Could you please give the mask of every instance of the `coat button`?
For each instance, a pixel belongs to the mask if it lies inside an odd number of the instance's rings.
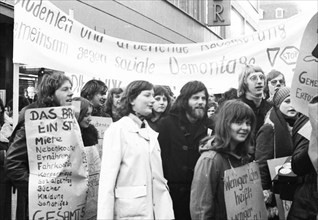
[[[183,171],[187,171],[188,169],[188,167],[187,166],[183,166],[182,169]]]
[[[182,148],[184,151],[188,151],[189,148],[187,147],[189,146],[183,145]]]

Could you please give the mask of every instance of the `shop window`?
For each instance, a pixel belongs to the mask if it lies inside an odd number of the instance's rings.
[[[284,18],[284,9],[280,8],[277,8],[275,11],[275,17],[278,18]]]

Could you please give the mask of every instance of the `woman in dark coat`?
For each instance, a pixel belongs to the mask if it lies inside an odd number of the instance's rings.
[[[86,99],[82,97],[77,97],[73,98],[73,101],[80,101],[80,111],[77,120],[79,124],[81,131],[83,143],[85,147],[90,146],[92,146],[98,144],[98,132],[94,125],[90,124],[93,108],[93,104]]]
[[[260,129],[257,135],[256,142],[256,151],[255,158],[259,163],[262,184],[266,205],[267,203],[268,208],[275,207],[275,201],[272,195],[272,183],[269,170],[267,163],[267,160],[288,156],[291,156],[293,147],[291,135],[291,130],[296,119],[297,113],[290,103],[290,88],[284,87],[278,90],[275,94],[272,99],[274,106],[270,111],[266,119],[264,125]]]
[[[310,141],[297,132],[310,120],[305,115],[301,115],[295,123],[293,130],[293,138],[294,150],[292,156],[292,169],[294,173],[303,178],[303,182],[298,187],[295,192],[292,205],[290,210],[288,216],[287,220],[316,220],[318,215],[318,203],[317,174],[312,162],[311,161],[308,152],[309,142]]]

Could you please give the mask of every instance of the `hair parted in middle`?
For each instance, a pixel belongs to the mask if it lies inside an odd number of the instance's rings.
[[[123,93],[123,89],[121,88],[113,88],[108,91],[107,99],[105,105],[105,111],[109,114],[111,115],[111,113],[113,106],[113,100],[114,94],[119,94]]]
[[[284,83],[285,85],[285,77],[283,73],[277,70],[274,69],[270,71],[266,76],[265,86],[264,89],[264,93],[266,97],[265,97],[266,99],[269,98],[270,94],[269,96],[269,89],[268,85],[272,79],[273,79],[281,75],[282,75]]]
[[[239,76],[239,83],[237,93],[238,91],[238,97],[244,96],[248,89],[247,83],[247,79],[248,77],[251,73],[260,72],[265,76],[264,72],[261,68],[261,67],[254,65],[246,65],[242,70]]]
[[[107,92],[108,88],[105,83],[100,80],[93,79],[89,81],[84,85],[84,86],[81,91],[80,96],[85,98],[91,101],[96,94],[101,93],[105,95]]]
[[[220,108],[216,116],[215,135],[215,143],[213,149],[220,152],[230,152],[231,130],[231,124],[247,120],[251,123],[251,130],[245,141],[239,144],[237,147],[238,152],[242,155],[247,155],[248,151],[248,148],[251,144],[253,137],[254,130],[256,125],[256,121],[254,113],[252,109],[248,105],[243,102],[239,100],[228,100],[223,103]]]
[[[82,97],[75,97],[71,100],[76,101],[80,101],[80,109],[79,116],[77,118],[78,123],[80,123],[83,119],[88,111],[88,108],[91,107],[93,108],[93,104],[88,100]]]
[[[181,88],[179,96],[178,96],[173,105],[171,111],[186,111],[186,110],[188,107],[188,101],[192,95],[193,95],[199,92],[204,91],[206,98],[206,103],[208,103],[208,97],[209,97],[207,88],[206,87],[201,81],[189,81]],[[207,106],[206,104],[205,111],[206,112],[207,110]]]
[[[162,114],[162,115],[166,115],[170,110],[171,106],[171,98],[169,92],[166,88],[166,87],[159,85],[155,85],[154,88],[154,97],[160,95],[162,95],[166,97],[167,98],[167,102],[168,102],[167,106],[165,110]]]
[[[150,82],[142,80],[137,80],[128,84],[126,88],[124,90],[120,103],[119,113],[121,117],[129,115],[131,113],[133,113],[131,102],[136,99],[136,98],[142,91],[146,90],[150,90],[154,89],[154,86]]]

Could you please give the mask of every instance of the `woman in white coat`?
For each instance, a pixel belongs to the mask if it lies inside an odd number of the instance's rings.
[[[163,176],[162,164],[159,144],[157,140],[157,133],[150,128],[147,122],[144,118],[152,113],[152,109],[154,101],[154,97],[153,85],[146,81],[132,81],[126,88],[122,97],[121,104],[121,111],[124,116],[118,121],[112,124],[106,131],[104,136],[103,153],[100,176],[97,219],[174,219],[172,204],[166,180]]]

